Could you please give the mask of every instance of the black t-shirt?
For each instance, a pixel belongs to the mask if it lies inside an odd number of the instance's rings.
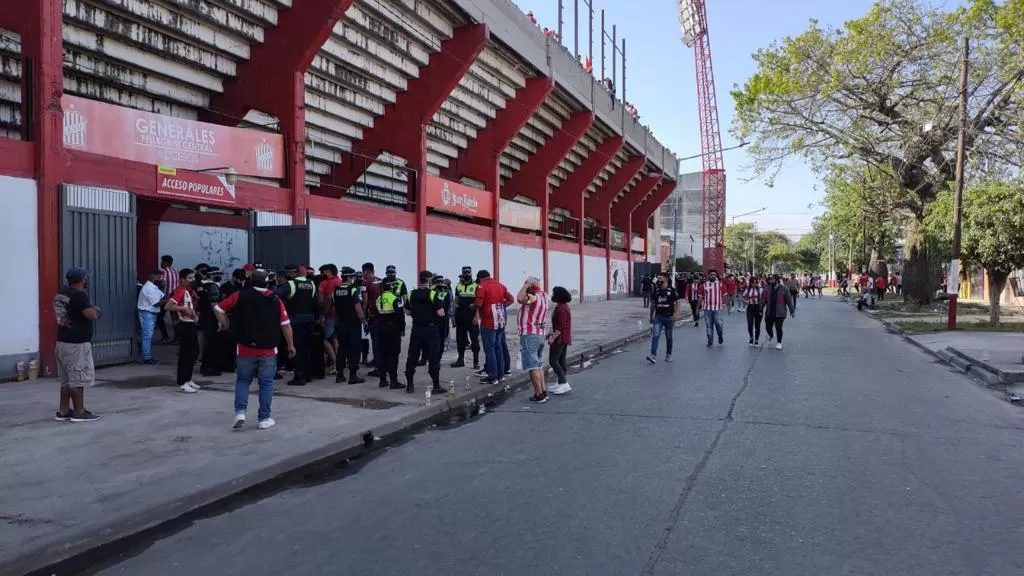
[[[658,288],[654,290],[652,301],[655,309],[655,313],[659,316],[673,316],[675,312],[675,304],[678,299],[677,292],[672,288]]]
[[[641,281],[641,288],[643,292],[651,292],[653,284],[652,280],[648,277],[644,277]]]
[[[81,312],[92,307],[88,294],[83,290],[71,287],[65,287],[54,297],[54,312],[58,326],[57,333],[57,342],[72,343],[82,343],[91,342],[93,335],[93,322],[84,316]]]
[[[361,287],[348,283],[343,283],[334,288],[332,297],[336,315],[337,322],[358,322],[358,317],[355,310],[356,304],[362,304],[362,292]]]

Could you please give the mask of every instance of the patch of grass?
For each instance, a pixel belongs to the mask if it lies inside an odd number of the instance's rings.
[[[997,326],[993,326],[983,321],[977,321],[973,322],[962,322],[958,323],[958,331],[977,332],[991,332],[1024,333],[1024,322],[1004,322]],[[914,320],[896,321],[895,324],[905,332],[912,333],[922,333],[947,331],[947,326],[944,319],[940,319],[933,322],[918,320]]]

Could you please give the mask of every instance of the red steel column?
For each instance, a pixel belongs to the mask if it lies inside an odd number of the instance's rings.
[[[417,273],[427,269],[427,208],[425,195],[427,167],[426,163],[427,155],[427,142],[426,123],[421,123],[416,134],[415,150],[405,156],[410,168],[415,170],[414,177],[408,179],[408,200],[415,202],[416,216],[417,246]]]
[[[56,325],[53,315],[53,299],[62,284],[59,240],[60,236],[61,187],[65,162],[63,143],[63,114],[61,103],[63,88],[62,0],[32,0],[25,13],[26,25],[22,33],[22,51],[26,64],[23,74],[23,88],[28,88],[25,79],[32,78],[31,90],[25,90],[23,94],[31,94],[32,118],[23,118],[23,122],[30,123],[30,135],[34,142],[35,162],[35,175],[37,182],[37,235],[39,258],[38,272],[39,290],[39,348],[42,374],[49,375],[55,374]]]
[[[306,211],[305,192],[305,179],[306,175],[305,158],[306,129],[305,118],[305,89],[304,72],[300,71],[291,72],[292,77],[289,88],[287,108],[289,113],[281,116],[281,130],[285,138],[288,152],[286,171],[287,169],[288,187],[291,192],[291,209],[293,225],[305,224]]]

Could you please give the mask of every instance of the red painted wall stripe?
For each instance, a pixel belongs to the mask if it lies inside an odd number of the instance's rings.
[[[579,254],[579,248],[577,243],[551,238],[549,238],[549,250],[563,252],[573,254]]]
[[[542,249],[543,240],[541,236],[534,234],[527,234],[515,232],[507,230],[501,230],[498,242],[502,245],[509,245],[523,247],[527,248]]]
[[[482,226],[459,220],[446,218],[440,216],[428,215],[426,221],[426,234],[432,234],[463,238],[490,243],[492,236],[492,228],[489,226]]]
[[[33,148],[32,142],[23,141],[7,138],[0,138],[0,175],[23,178],[34,178]]]
[[[337,199],[316,195],[306,195],[306,204],[311,216],[321,218],[344,222],[410,230],[415,230],[415,214],[396,207],[392,208],[384,205],[377,205],[345,198]]]
[[[603,259],[606,257],[606,249],[602,247],[597,247],[589,245],[584,245],[583,252],[585,256],[599,257]]]
[[[623,251],[613,250],[610,253],[610,258],[615,260],[619,260],[628,261],[629,259],[627,252]]]

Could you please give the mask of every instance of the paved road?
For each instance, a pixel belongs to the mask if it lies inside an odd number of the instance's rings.
[[[786,351],[748,349],[738,316],[729,317],[726,347],[705,350],[701,328],[677,328],[676,363],[647,366],[640,345],[605,360],[575,377],[573,394],[533,407],[521,393],[475,423],[453,429],[427,432],[370,462],[357,474],[318,485],[298,487],[218,517],[203,520],[99,571],[103,575],[255,574],[322,575],[678,575],[1024,575],[1024,500],[1019,495],[1024,482],[1024,414],[881,329],[879,324],[834,301],[801,300],[796,320],[787,323]]]

